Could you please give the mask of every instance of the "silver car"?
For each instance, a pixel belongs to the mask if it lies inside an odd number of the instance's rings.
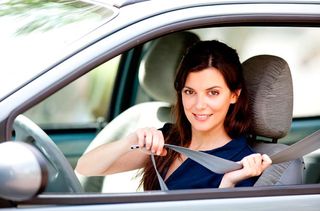
[[[172,90],[174,72],[181,57],[189,45],[198,40],[220,40],[237,49],[249,83],[253,84],[249,89],[257,116],[255,131],[256,149],[272,154],[291,146],[320,129],[320,69],[320,2],[313,0],[255,0],[113,0],[53,0],[47,1],[27,0],[5,0],[0,3],[0,74],[0,207],[9,210],[164,210],[320,210],[320,151],[304,142],[293,159],[273,165],[273,169],[253,187],[218,189],[207,189],[160,191],[144,191],[139,185],[139,172],[135,171],[101,177],[84,177],[73,170],[81,154],[99,145],[122,137],[138,127],[151,126],[161,128],[164,123],[172,121],[170,110],[175,102]],[[251,62],[253,58],[258,58],[258,62]],[[263,133],[270,129],[271,133]],[[315,139],[320,140],[316,133]]]

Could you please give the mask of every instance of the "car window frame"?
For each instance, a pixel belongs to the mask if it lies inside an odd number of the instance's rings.
[[[59,196],[56,194],[41,194],[37,197],[33,199],[19,203],[21,205],[44,205],[48,204],[63,205],[85,205],[129,203],[163,202],[178,201],[182,202],[190,200],[223,199],[246,198],[269,197],[294,196],[299,195],[311,195],[320,194],[320,184],[308,184],[306,185],[296,185],[256,187],[241,187],[235,188],[213,189],[198,189],[178,190],[174,190],[166,192],[160,191],[126,193],[97,193],[75,194],[60,194]]]

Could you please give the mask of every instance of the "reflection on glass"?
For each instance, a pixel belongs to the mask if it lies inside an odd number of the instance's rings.
[[[55,128],[69,127],[73,125],[90,124],[98,121],[102,121],[108,112],[114,84],[117,71],[120,60],[120,56],[119,56],[101,65],[56,93],[26,112],[25,115],[31,118],[36,123],[46,127]]]
[[[47,1],[37,0],[8,0],[0,2],[0,26],[1,30],[0,39],[0,57],[4,58],[0,64],[0,68],[3,73],[0,82],[3,88],[0,91],[0,98],[6,95],[16,87],[27,81],[56,61],[54,60],[62,57],[67,54],[66,47],[94,29],[112,18],[114,13],[114,9],[91,4],[80,1],[70,0],[51,0]]]

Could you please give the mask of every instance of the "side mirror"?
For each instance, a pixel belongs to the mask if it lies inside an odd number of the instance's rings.
[[[26,200],[30,199],[43,191],[48,181],[48,172],[46,166],[46,161],[41,153],[37,149],[30,145],[25,143],[12,141],[8,141],[0,144],[0,197],[3,198],[14,201],[19,201]]]

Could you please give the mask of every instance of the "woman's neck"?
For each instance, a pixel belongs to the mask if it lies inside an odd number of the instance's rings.
[[[189,148],[195,150],[209,150],[221,147],[228,143],[232,140],[223,127],[222,129],[218,129],[214,131],[202,131],[192,130],[192,137],[191,142]]]

